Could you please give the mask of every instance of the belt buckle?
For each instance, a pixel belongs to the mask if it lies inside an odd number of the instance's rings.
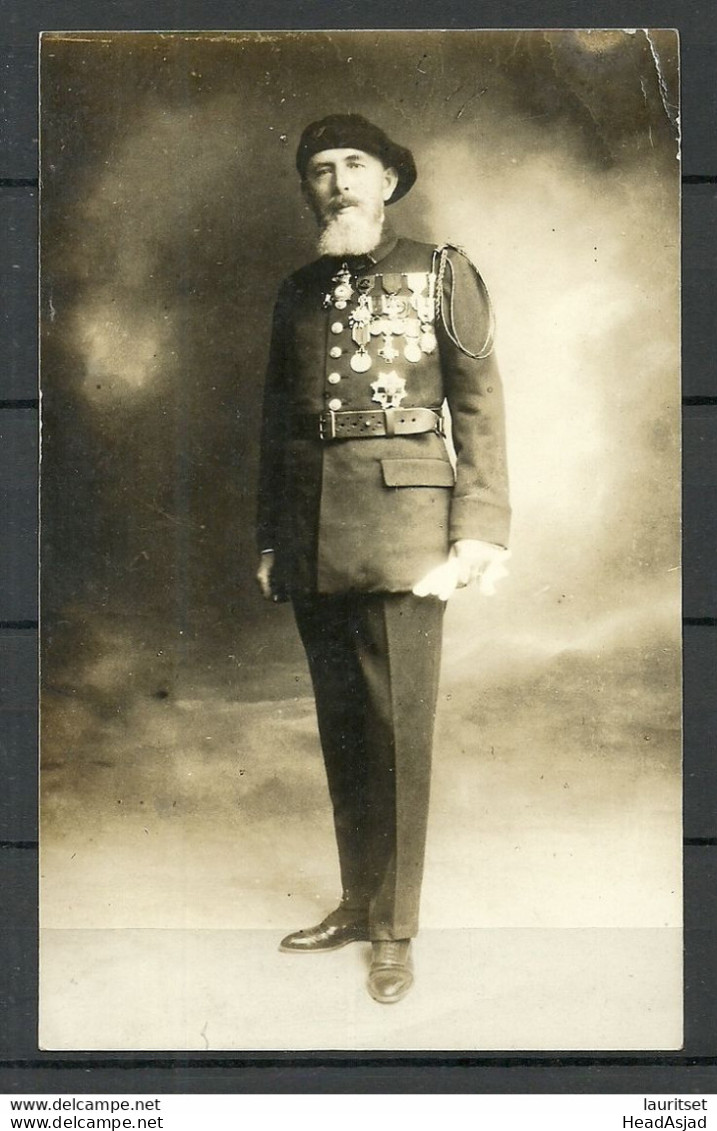
[[[319,438],[324,441],[328,439],[332,440],[336,438],[336,425],[335,414],[333,410],[328,410],[319,415]]]

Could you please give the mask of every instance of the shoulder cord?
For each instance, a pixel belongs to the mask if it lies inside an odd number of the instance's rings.
[[[474,264],[460,247],[447,242],[433,251],[432,272],[437,277],[435,299],[436,321],[440,317],[448,337],[459,350],[472,359],[483,359],[489,356],[493,347],[495,321],[492,303],[483,279]],[[454,313],[455,281],[454,269],[448,254],[449,250],[455,250],[464,257],[473,269],[486,303],[489,317],[489,324],[486,338],[479,352],[472,352],[461,342],[456,329]],[[447,320],[443,300],[443,286],[447,266],[451,270],[451,293]],[[438,268],[436,272],[436,261],[438,261]]]

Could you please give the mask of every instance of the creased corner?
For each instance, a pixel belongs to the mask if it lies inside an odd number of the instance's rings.
[[[677,113],[677,107],[670,102],[668,86],[663,71],[660,56],[649,29],[643,28],[642,30],[648,43],[655,67],[662,106],[669,121],[679,136],[679,121]]]

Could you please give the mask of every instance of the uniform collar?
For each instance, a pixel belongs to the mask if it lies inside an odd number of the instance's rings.
[[[375,249],[366,257],[369,261],[369,263],[375,265],[393,251],[399,239],[390,225],[385,222],[381,240]]]

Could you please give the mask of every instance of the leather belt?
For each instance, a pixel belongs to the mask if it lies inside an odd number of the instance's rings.
[[[327,411],[320,414],[306,414],[294,418],[292,431],[295,438],[300,439],[342,440],[410,435],[432,432],[444,435],[443,417],[440,413],[424,407],[416,408],[357,411]]]

